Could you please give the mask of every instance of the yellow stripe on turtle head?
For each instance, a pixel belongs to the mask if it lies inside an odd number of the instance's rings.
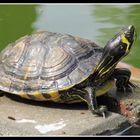
[[[126,44],[127,44],[126,52],[128,52],[130,44],[130,43],[126,37],[124,36],[126,35],[121,35],[121,41]]]

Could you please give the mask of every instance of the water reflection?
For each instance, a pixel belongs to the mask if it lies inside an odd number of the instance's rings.
[[[36,21],[33,25],[34,29],[45,29],[49,31],[56,32],[61,32],[70,34],[80,36],[84,38],[92,39],[96,40],[95,39],[98,34],[99,33],[95,31],[99,28],[99,24],[96,24],[96,23],[92,17],[91,14],[92,5],[40,5],[37,9],[38,15],[39,15]]]

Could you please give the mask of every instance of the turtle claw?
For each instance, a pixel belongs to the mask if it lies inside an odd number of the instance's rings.
[[[101,116],[105,119],[106,118],[107,108],[106,106],[100,106],[98,110],[100,116]]]
[[[103,117],[105,120],[107,112],[108,111],[106,106],[101,106],[97,109],[93,110],[92,111],[93,114],[97,114],[99,116]]]

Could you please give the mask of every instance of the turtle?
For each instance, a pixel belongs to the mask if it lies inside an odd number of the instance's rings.
[[[66,103],[68,104],[80,102],[86,102],[90,111],[98,116],[103,116],[107,110],[103,106],[99,106],[97,101],[97,97],[105,94],[116,84],[117,89],[123,90],[125,88],[127,89],[131,87],[131,82],[129,81],[131,74],[130,70],[123,68],[116,68],[117,63],[125,56],[129,53],[135,38],[135,28],[132,24],[124,27],[111,39],[107,43],[105,47],[101,47],[93,41],[75,36],[69,34],[56,32],[52,32],[45,30],[33,32],[32,34],[26,35],[11,43],[1,51],[0,56],[0,90],[9,93],[14,94],[23,98],[39,101],[51,101],[57,103]]]

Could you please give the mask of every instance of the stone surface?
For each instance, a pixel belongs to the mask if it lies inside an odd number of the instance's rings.
[[[0,117],[1,115],[0,124],[0,135],[3,136],[38,136],[42,135],[49,136],[56,136],[60,135],[64,136],[73,135],[114,135],[130,127],[130,123],[126,120],[126,118],[120,115],[115,113],[111,113],[106,119],[101,118],[103,117],[98,117],[92,114],[91,113],[88,109],[86,104],[73,104],[69,105],[63,104],[57,104],[49,102],[36,102],[25,100],[21,100],[21,99],[17,97],[12,95],[8,96],[9,97],[5,96],[0,97]]]

